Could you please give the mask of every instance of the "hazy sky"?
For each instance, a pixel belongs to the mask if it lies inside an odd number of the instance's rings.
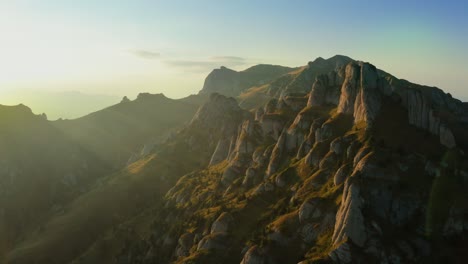
[[[437,86],[468,102],[468,51],[468,1],[375,1],[273,1],[239,0],[235,1],[173,0],[169,1],[69,0],[0,0],[0,92],[36,89],[59,91],[70,90],[120,96],[125,95],[134,96],[140,92],[162,92],[170,97],[177,98],[198,92],[211,69],[223,65],[236,69],[243,69],[256,63],[268,63],[295,66],[303,65],[319,56],[326,58],[342,53],[355,59],[368,61],[398,77],[422,84]]]

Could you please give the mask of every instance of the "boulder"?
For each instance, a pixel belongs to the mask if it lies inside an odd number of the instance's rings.
[[[350,164],[344,164],[337,170],[334,176],[334,185],[336,186],[342,184],[346,179],[350,173],[351,168]]]
[[[229,241],[228,236],[224,233],[215,233],[206,236],[200,240],[199,244],[198,242],[197,250],[211,250],[216,249],[214,250],[226,249],[229,243]]]
[[[265,258],[263,250],[258,247],[259,246],[253,245],[255,246],[250,247],[246,253],[245,254],[241,262],[241,264],[266,264],[266,258]]]
[[[320,208],[319,207],[320,202],[320,198],[312,198],[303,202],[299,209],[298,216],[299,216],[299,220],[301,223],[305,222],[310,219],[316,219],[322,216],[322,213]]]
[[[194,235],[191,233],[186,233],[181,236],[178,241],[178,245],[176,249],[176,256],[179,257],[184,257],[189,255],[190,254],[190,250],[193,245],[194,241]]]
[[[218,233],[228,233],[230,232],[232,228],[234,223],[234,219],[232,215],[230,213],[224,212],[213,222],[213,223],[211,227],[211,234]]]

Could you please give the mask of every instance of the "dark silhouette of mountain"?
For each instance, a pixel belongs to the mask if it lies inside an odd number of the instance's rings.
[[[12,90],[10,91],[0,91],[0,103],[7,103],[20,102],[26,105],[32,109],[34,113],[46,113],[50,120],[55,120],[61,118],[75,118],[80,117],[92,112],[100,110],[105,107],[110,106],[120,101],[119,98],[115,96],[92,94],[88,94],[75,91],[68,91],[60,92],[36,90]]]

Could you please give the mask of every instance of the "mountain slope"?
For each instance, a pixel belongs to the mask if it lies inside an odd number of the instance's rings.
[[[0,106],[0,229],[0,259],[10,247],[32,230],[39,228],[41,223],[56,212],[61,211],[64,204],[76,197],[101,175],[110,171],[106,164],[94,155],[71,140],[59,130],[49,124],[44,116],[36,116],[24,105],[16,106]]]
[[[143,208],[151,205],[160,203],[165,192],[174,184],[178,177],[195,169],[208,164],[210,156],[215,147],[214,143],[222,137],[234,134],[237,128],[236,120],[241,120],[249,114],[238,107],[234,100],[212,95],[210,101],[198,110],[188,126],[177,135],[171,139],[155,153],[148,155],[119,172],[115,173],[103,178],[88,191],[72,202],[66,205],[63,211],[53,217],[40,228],[30,234],[10,252],[7,258],[7,263],[67,263],[80,255],[90,244],[115,226],[136,214]],[[225,110],[221,112],[212,110],[219,108]]]
[[[368,63],[356,61],[344,56],[336,56],[326,60],[319,58],[306,66],[269,77],[268,83],[239,86],[229,77],[223,87],[223,78],[216,79],[220,94],[244,91],[239,98],[248,100],[248,112],[239,107],[235,99],[215,93],[201,106],[187,125],[159,146],[118,172],[104,177],[79,197],[66,205],[66,209],[26,236],[9,251],[7,259],[9,263],[183,263],[301,264],[314,263],[465,263],[468,228],[468,197],[465,191],[468,186],[468,160],[467,156],[468,114],[466,105],[437,88],[422,86],[398,79]],[[261,74],[251,80],[266,78]]]
[[[170,99],[161,94],[140,94],[135,101],[124,100],[120,103],[96,112],[81,118],[70,120],[60,120],[52,123],[58,128],[89,150],[96,154],[100,159],[104,160],[114,167],[119,168],[127,163],[133,155],[133,161],[141,154],[148,154],[150,150],[154,148],[190,120],[197,109],[198,105],[177,100]]]

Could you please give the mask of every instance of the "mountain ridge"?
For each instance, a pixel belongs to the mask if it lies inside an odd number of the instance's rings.
[[[437,88],[421,86],[398,79],[368,63],[356,61],[344,56],[336,56],[327,60],[320,58],[301,68],[283,69],[285,74],[267,73],[271,80],[267,83],[247,82],[242,86],[228,74],[225,86],[219,85],[218,93],[200,92],[207,101],[195,112],[190,120],[156,149],[151,150],[85,193],[58,218],[44,224],[47,228],[36,231],[36,235],[26,236],[6,259],[12,263],[29,263],[33,260],[42,263],[223,263],[259,264],[296,263],[461,263],[466,259],[466,236],[468,232],[468,198],[464,191],[468,183],[467,132],[466,105]],[[61,246],[71,235],[57,232],[62,224],[66,227],[79,226],[90,232],[91,239],[74,234],[72,244],[76,251]],[[86,224],[85,215],[91,215],[99,228],[94,229]],[[247,92],[251,100],[247,109],[242,108]],[[105,201],[123,203],[120,207]],[[238,101],[229,97],[235,92]],[[215,77],[221,85],[224,79]],[[86,207],[81,201],[90,201]]]

